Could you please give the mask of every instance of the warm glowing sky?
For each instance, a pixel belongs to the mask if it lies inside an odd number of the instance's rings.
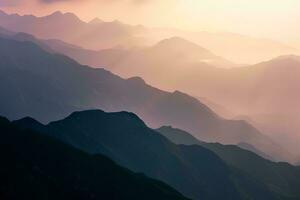
[[[118,19],[125,22],[133,24],[142,24],[150,26],[161,26],[178,28],[192,30],[227,31],[272,38],[278,38],[286,41],[298,39],[300,34],[300,0],[0,0],[0,8],[9,12],[17,12],[23,14],[32,13],[38,15],[44,15],[57,10],[74,12],[84,20],[89,20],[97,16],[102,19],[107,20]]]

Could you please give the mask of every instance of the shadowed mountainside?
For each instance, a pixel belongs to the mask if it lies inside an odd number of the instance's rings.
[[[101,155],[91,155],[77,149],[50,137],[32,130],[22,130],[17,127],[4,118],[0,118],[0,132],[1,138],[0,145],[1,165],[0,196],[2,200],[25,199],[39,200],[54,199],[60,200],[73,199],[158,199],[167,199],[171,200],[175,199],[182,200],[186,199],[179,193],[162,182],[148,178],[143,175],[134,173],[124,168],[117,165],[112,161],[106,157]]]
[[[292,199],[298,199],[300,194],[298,188],[300,183],[298,178],[300,174],[300,168],[291,165],[286,163],[276,163],[265,159],[249,151],[233,145],[224,145],[216,143],[205,143],[198,140],[192,136],[188,133],[179,129],[175,129],[171,127],[166,127],[166,126],[156,130],[166,137],[172,141],[177,144],[190,144],[188,145],[196,144],[204,147],[212,151],[222,158],[228,165],[236,169],[238,169],[247,174],[258,181],[267,185],[270,190],[277,192],[284,196],[288,196]]]
[[[297,185],[298,169],[291,167],[296,179],[289,180],[291,190],[281,192],[274,190],[261,181],[260,177],[253,178],[243,171],[243,169],[236,169],[225,163],[211,151],[199,145],[175,145],[155,131],[147,127],[142,120],[132,113],[123,112],[115,113],[108,113],[98,110],[92,110],[88,111],[76,112],[62,120],[52,122],[45,126],[32,119],[27,118],[13,122],[20,127],[38,130],[88,152],[94,154],[101,153],[108,156],[118,163],[136,172],[142,172],[149,176],[163,181],[174,187],[185,195],[194,199],[249,199],[284,199],[289,196],[296,198],[298,194],[295,189]],[[276,180],[273,184],[282,184]],[[253,162],[249,159],[248,166]],[[241,152],[245,151],[237,147]],[[243,161],[248,160],[245,157]]]

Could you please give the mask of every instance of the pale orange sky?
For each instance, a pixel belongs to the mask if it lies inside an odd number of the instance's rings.
[[[300,0],[0,0],[0,8],[9,12],[17,12],[21,14],[26,14],[45,15],[57,10],[74,13],[82,19],[87,21],[95,17],[110,21],[116,19],[132,24],[141,24],[154,27],[168,27],[199,31],[203,30],[212,31],[227,31],[268,38],[279,39],[285,41],[291,41],[296,42],[300,33],[300,28],[299,24],[300,20]]]

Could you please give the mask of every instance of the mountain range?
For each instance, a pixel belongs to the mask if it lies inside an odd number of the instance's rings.
[[[1,72],[0,87],[3,94],[3,98],[1,98],[1,114],[11,119],[17,119],[27,116],[31,116],[43,122],[47,122],[65,117],[73,111],[100,108],[109,111],[114,111],[127,110],[138,114],[150,127],[159,127],[165,125],[171,125],[189,131],[199,138],[208,141],[217,141],[232,144],[237,144],[241,142],[247,142],[253,145],[260,150],[281,160],[287,160],[288,154],[282,149],[252,126],[244,121],[232,120],[226,120],[220,117],[207,107],[196,99],[183,93],[178,91],[172,92],[166,92],[152,87],[148,85],[140,78],[136,77],[125,80],[103,69],[95,69],[80,65],[66,56],[50,53],[42,48],[31,42],[1,38],[0,41],[0,68]]]
[[[177,59],[174,63],[178,64],[181,69],[184,66],[191,66],[191,64],[201,63],[219,67],[229,68],[239,66],[219,56],[215,55],[208,50],[196,44],[179,37],[174,37],[163,40],[154,45],[147,47],[138,47],[130,49],[111,48],[100,50],[92,50],[68,43],[58,39],[40,39],[32,35],[25,32],[15,32],[2,28],[1,27],[0,34],[3,36],[11,37],[16,40],[31,41],[43,46],[48,46],[54,51],[68,56],[76,60],[77,62],[95,67],[109,67],[109,69],[118,68],[127,69],[131,65],[132,69],[127,70],[139,70],[137,66],[142,65],[144,70],[150,67],[148,66],[159,65],[157,68],[162,67],[165,65],[170,64],[170,60]],[[152,58],[158,60],[153,63]],[[137,62],[133,65],[131,62]],[[149,65],[144,66],[146,62]],[[168,55],[164,55],[167,51]]]
[[[62,141],[91,154],[103,154],[111,158],[119,164],[136,172],[143,173],[148,176],[165,182],[192,199],[272,199],[297,199],[300,195],[298,189],[300,172],[300,168],[292,166],[286,163],[277,163],[266,160],[248,151],[232,145],[228,146],[217,144],[200,142],[200,144],[188,145],[175,144],[171,142],[159,133],[147,127],[143,121],[133,113],[124,112],[108,113],[98,110],[91,110],[72,113],[67,118],[44,125],[31,118],[26,118],[12,122],[14,125],[24,130],[35,130]],[[163,131],[169,131],[170,128]]]
[[[61,199],[111,199],[220,200],[300,200],[300,155],[298,145],[300,138],[300,110],[298,105],[300,100],[300,57],[297,49],[275,41],[228,33],[195,32],[164,28],[151,28],[140,25],[128,25],[116,20],[109,23],[98,18],[85,22],[72,13],[55,12],[46,16],[9,14],[0,10],[0,155],[2,159],[0,174],[0,199],[40,199],[44,200]]]
[[[109,50],[103,51],[96,54],[101,62],[96,64],[94,59],[88,59],[93,66],[104,66],[104,68],[124,77],[140,76],[149,84],[169,91],[178,90],[185,92],[201,99],[205,98],[214,103],[209,105],[219,105],[215,111],[225,115],[226,118],[245,119],[238,116],[244,116],[254,122],[254,125],[287,148],[292,152],[297,152],[297,144],[300,139],[299,133],[300,129],[298,121],[300,118],[300,112],[298,108],[299,96],[297,92],[299,90],[300,58],[293,55],[281,56],[272,60],[249,66],[237,67],[223,59],[217,56],[213,55],[208,51],[195,44],[181,38],[171,38],[160,42],[153,46],[147,48],[130,50],[125,51]],[[67,54],[80,62],[86,63],[83,58],[68,52]],[[231,112],[223,112],[228,109]]]
[[[57,140],[36,131],[30,130],[24,130],[11,123],[7,119],[0,117],[0,131],[1,139],[0,144],[1,165],[0,196],[2,200],[17,199],[31,199],[35,200],[52,199],[62,200],[71,199],[151,199],[187,200],[182,195],[162,182],[149,178],[141,174],[137,174],[117,165],[110,159],[100,154],[94,155],[89,154]]]
[[[299,49],[285,44],[280,42],[268,39],[248,36],[230,32],[210,32],[204,31],[198,32],[184,31],[176,29],[170,29],[162,28],[160,29],[156,29],[151,32],[151,36],[156,38],[160,40],[163,38],[168,38],[176,36],[184,38],[206,48],[210,50],[216,54],[221,56],[236,63],[241,64],[254,64],[272,59],[279,56],[289,54],[299,54]]]
[[[0,15],[0,26],[15,32],[25,32],[44,39],[60,39],[75,44],[79,44],[83,47],[94,49],[99,49],[110,48],[116,46],[125,45],[129,46],[138,44],[139,38],[132,35],[143,31],[143,27],[139,26],[132,26],[121,23],[117,21],[109,22],[103,22],[95,23],[95,21],[88,23],[81,20],[75,15],[72,13],[63,13],[59,11],[55,12],[50,15],[42,17],[36,17],[32,15],[27,15],[21,16],[17,14],[7,14],[1,10]]]
[[[234,190],[234,186],[230,181],[228,170],[226,166],[215,154],[201,147],[196,148],[185,146],[176,146],[163,137],[147,127],[137,116],[131,113],[122,112],[118,113],[107,113],[97,110],[75,112],[63,120],[52,122],[45,126],[29,118],[22,119],[14,122],[17,126],[34,129],[38,130],[78,148],[92,154],[103,154],[111,158],[119,164],[136,172],[143,173],[150,177],[163,181],[175,188],[188,197],[195,199],[218,199],[222,197],[224,199],[238,199],[237,191]],[[219,190],[217,195],[213,189]]]
[[[175,129],[171,127],[162,127],[156,130],[172,141],[177,144],[181,144],[198,145],[202,146],[212,151],[218,155],[223,161],[233,168],[238,169],[245,173],[249,175],[253,178],[266,185],[273,190],[278,192],[289,193],[293,190],[296,194],[299,183],[298,182],[299,180],[295,177],[299,175],[299,167],[293,167],[286,163],[275,163],[269,160],[263,158],[254,153],[234,145],[224,145],[216,143],[205,143],[196,139],[191,135],[187,132],[179,129]]]
[[[129,49],[108,49],[97,51],[85,49],[78,46],[66,43],[60,40],[38,40],[24,33],[14,33],[2,28],[0,33],[8,35],[17,34],[13,39],[23,40],[38,41],[38,44],[48,51],[51,48],[54,52],[62,53],[71,57],[80,63],[98,67],[103,67],[124,77],[140,76],[146,80],[149,84],[169,91],[178,90],[183,91],[197,97],[204,97],[213,103],[213,105],[219,105],[217,109],[213,107],[213,110],[225,117],[237,119],[250,119],[249,122],[281,145],[288,149],[291,153],[296,154],[300,138],[299,134],[300,128],[297,122],[300,117],[297,104],[299,98],[294,91],[298,90],[298,80],[299,58],[296,56],[283,56],[270,61],[247,67],[237,67],[227,70],[220,67],[230,67],[237,66],[199,46],[184,39],[178,37],[164,40],[154,45],[149,47]],[[27,16],[9,15],[2,12],[0,17],[4,22],[11,21],[7,19],[15,18],[19,20],[31,19],[42,20],[48,23],[48,17],[41,18],[37,18],[33,16]],[[69,14],[58,13],[54,14],[58,18],[67,18]],[[74,20],[77,17],[73,15],[72,20],[83,23],[80,19]],[[104,23],[100,20],[94,20],[93,24]],[[224,114],[224,109],[220,110],[222,107],[231,111]],[[21,26],[17,26],[18,30],[22,30]],[[54,20],[50,24],[56,25]],[[264,44],[260,40],[259,44]],[[64,23],[68,24],[67,19]],[[247,116],[246,118],[238,116]],[[73,22],[70,24],[78,24]],[[253,40],[250,44],[254,44]],[[168,76],[164,75],[168,72]],[[64,20],[59,20],[63,23]],[[6,23],[5,26],[9,27]],[[31,22],[35,24],[39,23]]]
[[[148,45],[152,45],[164,39],[174,37],[181,37],[194,42],[203,47],[210,50],[216,54],[240,64],[252,64],[268,60],[281,55],[299,53],[297,49],[290,47],[279,42],[263,39],[250,37],[232,33],[228,33],[190,32],[172,29],[160,28],[149,28],[139,25],[135,26],[124,24],[118,21],[106,22],[96,18],[88,22],[84,22],[72,13],[63,13],[58,11],[46,16],[40,17],[29,15],[8,14],[2,11],[0,13],[0,26],[16,32],[24,32],[29,33],[44,39],[59,39],[88,49],[97,50],[111,48],[124,48],[128,49]]]
[[[219,108],[225,107],[231,112],[225,112],[225,117],[232,118],[238,118],[238,116],[248,116],[251,120],[256,122],[254,125],[287,148],[292,152],[297,152],[297,144],[300,138],[299,134],[300,128],[297,122],[300,118],[300,113],[298,109],[299,95],[295,91],[299,90],[299,70],[300,66],[299,57],[291,55],[279,57],[269,61],[250,66],[239,67],[195,44],[181,38],[171,38],[162,41],[153,46],[147,48],[130,50],[118,50],[114,49],[106,50],[90,53],[78,51],[73,48],[65,49],[56,45],[55,50],[71,57],[82,63],[98,67],[101,66],[123,77],[141,76],[147,83],[170,91],[177,90],[183,91],[198,97],[205,97],[215,105],[220,105],[215,111],[224,115],[224,109]],[[167,72],[168,76],[164,76]]]
[[[283,56],[268,62],[261,63],[257,65],[230,69],[221,69],[218,65],[230,67],[234,65],[195,44],[180,38],[173,38],[165,40],[151,47],[139,49],[129,50],[111,49],[96,51],[89,50],[57,40],[40,40],[30,35],[23,33],[13,33],[2,28],[3,35],[8,35],[16,40],[25,41],[31,41],[37,44],[49,52],[58,52],[69,56],[81,63],[97,67],[102,66],[109,70],[126,77],[137,76],[143,77],[146,81],[152,85],[172,91],[178,89],[197,96],[203,102],[208,105],[216,112],[227,118],[241,119],[246,120],[259,129],[287,148],[292,152],[297,152],[297,142],[299,139],[298,133],[300,129],[297,122],[299,118],[299,112],[297,108],[298,97],[294,90],[297,90],[297,79],[299,60],[298,56]],[[292,139],[287,140],[286,134]],[[208,57],[212,62],[208,63],[203,61],[209,61]],[[282,85],[282,78],[286,78],[285,79]],[[198,60],[202,57],[202,61]],[[165,76],[165,72],[169,75]]]

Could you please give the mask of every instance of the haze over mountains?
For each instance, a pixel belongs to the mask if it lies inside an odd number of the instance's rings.
[[[298,133],[300,128],[297,122],[299,118],[299,111],[297,111],[297,106],[299,99],[296,92],[292,92],[298,90],[298,60],[296,56],[288,56],[280,57],[271,61],[252,66],[227,70],[218,68],[218,66],[233,66],[233,64],[188,41],[178,38],[172,38],[161,42],[151,47],[131,50],[110,49],[98,51],[88,50],[56,40],[47,40],[39,41],[25,34],[16,34],[13,39],[33,41],[48,50],[50,50],[44,47],[49,47],[54,51],[68,55],[80,62],[94,66],[102,66],[125,77],[138,76],[142,76],[146,81],[152,85],[172,91],[178,89],[194,95],[198,97],[205,97],[214,102],[208,105],[219,105],[215,111],[220,111],[223,115],[225,110],[225,117],[234,117],[240,119],[246,119],[262,131],[270,136],[274,138],[292,151],[296,153],[299,139]],[[12,32],[3,29],[3,33],[12,35]],[[250,116],[252,119],[241,117],[238,116]],[[224,106],[226,109],[219,109]],[[164,75],[168,72],[168,76]]]
[[[178,91],[171,93],[154,88],[148,85],[140,78],[132,78],[125,80],[102,69],[93,69],[79,64],[65,56],[50,53],[44,50],[35,44],[30,42],[22,42],[10,39],[0,39],[1,71],[1,91],[3,91],[3,98],[1,98],[1,114],[11,119],[15,119],[27,116],[31,116],[45,122],[52,120],[63,118],[75,110],[82,110],[94,108],[100,108],[109,111],[129,110],[136,113],[152,127],[159,127],[163,125],[171,125],[189,131],[199,138],[208,141],[217,141],[225,143],[236,144],[242,142],[246,142],[255,146],[259,149],[281,160],[290,160],[291,155],[275,143],[252,126],[243,121],[227,120],[221,118],[198,100]]]
[[[230,117],[235,116],[236,119],[246,119],[262,131],[287,148],[292,152],[297,152],[297,141],[299,141],[298,133],[300,129],[297,122],[299,114],[295,107],[297,107],[298,97],[294,97],[296,94],[290,88],[297,87],[297,77],[290,80],[289,73],[295,76],[297,75],[296,68],[284,67],[287,65],[297,65],[297,60],[295,56],[286,56],[253,66],[228,70],[220,68],[238,66],[223,58],[215,55],[208,50],[200,46],[181,38],[176,37],[164,40],[150,47],[142,47],[130,49],[107,49],[98,51],[90,50],[58,40],[39,40],[31,36],[24,33],[15,33],[6,29],[1,29],[1,34],[13,36],[14,40],[31,41],[37,44],[49,52],[57,52],[65,54],[75,59],[81,63],[98,67],[100,66],[126,77],[137,76],[141,76],[151,85],[171,91],[176,90],[180,90],[201,98],[204,97],[215,103],[210,103],[213,107],[214,111],[218,111],[223,105],[226,109],[219,110],[223,115],[225,110],[230,110]],[[19,20],[26,18],[31,18],[37,20],[44,20],[44,23],[48,24],[48,17],[42,18],[20,16],[16,15],[15,18]],[[281,76],[287,77],[284,82],[286,90],[281,85]],[[65,18],[67,14],[57,13],[53,16]],[[93,24],[104,23],[96,19],[89,24]],[[13,15],[1,14],[6,18],[11,19]],[[277,92],[277,88],[281,88],[282,92]],[[279,66],[281,66],[282,71],[278,71]],[[215,110],[213,105],[219,105]],[[250,116],[250,121],[248,117],[244,118],[243,116]],[[76,17],[72,15],[72,20]],[[164,75],[168,72],[168,76]],[[52,24],[55,24],[53,19]]]
[[[87,23],[82,21],[75,15],[71,13],[62,13],[58,11],[48,16],[42,17],[37,17],[30,15],[21,16],[17,14],[8,15],[1,11],[0,14],[0,26],[16,32],[26,32],[45,39],[59,39],[93,49],[99,49],[108,48],[122,44],[124,45],[133,42],[134,44],[138,44],[138,39],[131,34],[143,31],[142,27],[125,25],[117,21],[110,22],[96,23],[93,20],[92,23]]]
[[[210,55],[208,51],[188,41],[178,38],[172,38],[163,41],[154,46],[141,50],[134,50],[129,53],[124,51],[116,53],[112,51],[98,52],[99,57],[106,68],[124,77],[139,76],[143,77],[149,84],[171,91],[176,90],[180,90],[198,97],[206,97],[220,107],[224,106],[226,108],[219,111],[230,110],[228,117],[237,116],[249,116],[262,131],[268,133],[279,141],[283,141],[282,144],[288,147],[293,151],[297,151],[297,143],[300,139],[299,132],[300,128],[297,122],[300,117],[298,106],[299,98],[297,91],[299,90],[300,71],[300,58],[292,55],[282,56],[269,61],[250,66],[241,67],[237,67],[230,69],[224,69],[224,66],[235,66],[216,56],[211,56],[208,59],[205,55]],[[114,54],[118,54],[117,59],[113,60]],[[192,55],[196,55],[194,59],[189,59]]]
[[[7,14],[1,11],[0,16],[0,26],[16,32],[24,32],[29,33],[44,39],[60,39],[70,43],[75,44],[88,49],[97,50],[109,48],[130,48],[148,45],[153,45],[161,40],[172,37],[177,36],[190,40],[205,48],[210,50],[214,53],[239,64],[255,63],[271,59],[278,56],[286,54],[299,53],[297,49],[274,41],[263,39],[259,39],[231,33],[227,33],[189,32],[169,29],[149,28],[141,26],[134,26],[123,24],[117,21],[109,22],[104,22],[98,19],[95,19],[88,23],[81,20],[75,15],[71,13],[66,13],[56,12],[50,15],[42,17],[36,17],[32,15],[21,16],[17,14]]]
[[[85,22],[71,12],[65,13],[58,11],[45,16],[9,14],[0,10],[0,154],[2,159],[0,174],[0,199],[9,200],[32,199],[46,200],[61,199],[107,199],[118,200],[129,199],[186,200],[300,200],[300,154],[299,149],[300,135],[300,93],[300,58],[298,49],[275,41],[224,32],[195,32],[166,28],[152,28],[141,25],[128,25],[117,20],[108,22],[98,18]],[[78,5],[92,5],[81,1],[26,1],[26,6],[37,6],[29,9],[35,13],[44,14],[46,10],[60,9],[73,11],[84,17],[78,10],[86,10]],[[123,4],[144,16],[146,7],[169,5],[147,1],[92,1],[95,7],[104,4],[111,11]],[[150,14],[149,21],[168,18],[168,13],[188,9],[193,14],[194,5],[204,4],[209,6],[213,1],[202,2],[188,1],[181,4],[172,0],[178,8],[168,6],[164,16]],[[6,10],[20,10],[24,1],[5,1],[0,4]],[[117,14],[127,14],[122,20],[127,20],[138,13],[129,13],[123,6]],[[176,18],[171,18],[179,24],[187,16],[177,13]],[[266,7],[273,11],[276,5],[292,5],[274,2]],[[244,27],[251,26],[245,18]],[[217,7],[226,6],[220,0]],[[252,2],[258,5],[264,7],[264,3]],[[246,11],[241,4],[239,12]],[[41,13],[33,10],[41,7]],[[231,0],[226,0],[228,9]],[[214,18],[221,15],[211,13]],[[71,4],[78,9],[70,9]],[[27,8],[19,13],[28,12]],[[157,7],[158,14],[161,8]]]

